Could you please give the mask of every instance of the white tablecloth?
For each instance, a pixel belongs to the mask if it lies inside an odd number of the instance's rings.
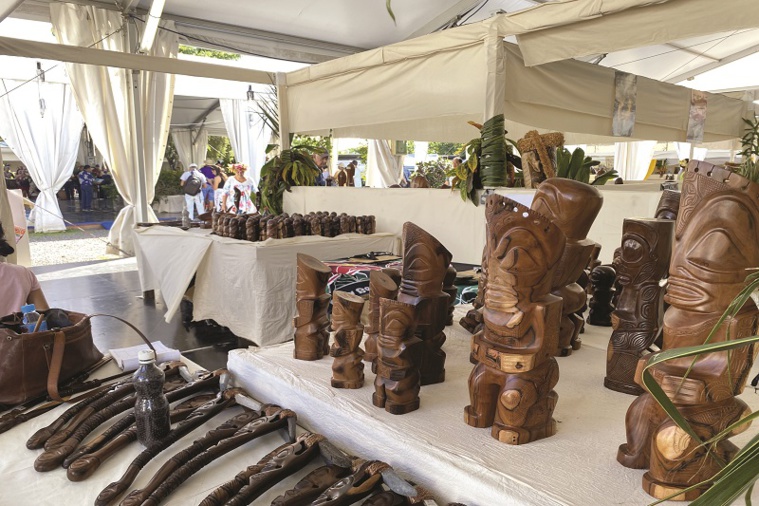
[[[66,470],[61,468],[45,473],[38,473],[33,468],[33,461],[43,450],[27,450],[25,446],[26,440],[39,429],[52,423],[68,406],[56,409],[0,435],[0,506],[70,506],[91,505],[103,488],[120,477],[131,462],[144,448],[137,443],[132,443],[103,464],[91,477],[81,482],[70,482],[66,476]],[[181,506],[197,504],[219,485],[233,478],[237,473],[258,460],[285,441],[275,432],[239,448],[219,459],[188,480],[161,504]],[[140,473],[129,491],[144,486],[167,459],[209,431],[240,412],[240,407],[225,410],[180,440],[151,461]],[[280,483],[260,498],[261,504],[268,504],[276,497],[292,486],[309,471],[324,463],[318,458],[302,471]],[[110,363],[102,372],[102,376],[117,373],[117,368]],[[99,428],[104,430],[108,423]]]
[[[347,234],[332,238],[308,236],[284,239],[271,239],[261,242],[248,242],[211,235],[209,230],[192,229],[186,232],[178,228],[154,226],[135,230],[135,247],[142,291],[159,289],[167,307],[166,320],[170,320],[176,312],[193,276],[196,275],[193,299],[195,320],[212,319],[229,328],[236,335],[247,338],[260,346],[280,343],[292,338],[292,321],[295,305],[296,253],[306,253],[320,260],[335,259],[375,251],[400,252],[400,241],[394,234],[380,233],[371,235]]]
[[[421,409],[405,415],[395,416],[371,405],[374,375],[365,367],[366,381],[364,387],[356,390],[334,389],[330,385],[332,359],[326,358],[316,362],[295,361],[292,357],[292,342],[264,349],[235,350],[230,352],[228,367],[246,390],[263,402],[279,400],[299,412],[299,424],[322,433],[342,447],[384,460],[436,493],[438,500],[461,502],[470,506],[541,505],[648,505],[654,500],[641,489],[643,471],[627,469],[616,462],[617,447],[625,441],[625,413],[634,397],[603,388],[606,348],[612,328],[587,326],[582,348],[567,358],[558,358],[561,378],[556,388],[559,398],[554,416],[558,423],[558,432],[554,436],[525,445],[515,446],[500,443],[491,437],[490,430],[473,428],[464,423],[463,410],[469,402],[467,380],[472,367],[468,360],[470,335],[456,323],[446,328],[446,382],[421,388]],[[749,386],[742,397],[754,410],[759,409],[759,398]],[[752,429],[730,440],[742,447],[756,431]],[[460,306],[456,312],[456,322],[470,306]]]

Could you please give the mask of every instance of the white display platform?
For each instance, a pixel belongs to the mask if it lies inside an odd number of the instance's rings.
[[[157,202],[152,205],[153,208],[156,213],[182,213],[185,207],[185,200],[184,195],[172,195],[168,196],[160,197]]]
[[[327,210],[358,215],[369,214],[376,216],[377,231],[401,235],[403,222],[412,221],[436,237],[453,255],[453,262],[480,264],[485,240],[485,228],[484,205],[474,206],[470,201],[462,202],[459,192],[439,189],[420,189],[325,187],[294,187],[284,195],[284,210],[289,213],[304,213],[320,210]],[[620,246],[623,219],[629,217],[653,217],[662,192],[651,190],[652,184],[631,184],[627,185],[607,185],[598,187],[604,197],[604,204],[587,237],[602,245],[600,261],[610,264],[614,250]],[[531,202],[535,190],[505,188],[495,191],[528,206]]]
[[[28,450],[25,446],[27,439],[39,429],[50,424],[69,407],[65,405],[10,430],[0,436],[0,505],[68,506],[91,505],[99,493],[112,482],[119,479],[130,463],[144,449],[137,443],[132,443],[108,460],[89,478],[81,482],[70,482],[66,476],[66,470],[61,468],[45,473],[38,473],[33,468],[33,462],[43,450]],[[217,460],[189,479],[161,504],[166,505],[183,506],[197,504],[217,487],[285,442],[279,434],[275,432],[242,446]],[[237,407],[223,411],[157,456],[142,470],[129,490],[143,487],[166,460],[212,429],[241,412],[241,408]],[[303,470],[283,481],[258,499],[263,504],[269,504],[276,497],[295,485],[306,473],[324,463],[318,458]],[[99,377],[105,377],[118,371],[115,365],[110,364],[100,371]],[[100,426],[98,434],[110,424]]]
[[[172,227],[153,226],[135,229],[134,242],[142,291],[159,289],[167,307],[166,320],[170,320],[178,309],[183,296],[195,275],[193,320],[212,319],[231,330],[236,335],[250,340],[261,346],[280,343],[293,337],[292,320],[295,308],[296,253],[306,253],[320,260],[329,260],[376,251],[400,252],[399,240],[394,234],[382,233],[369,235],[357,234],[345,234],[332,238],[309,236],[251,242],[211,235],[210,230],[192,229],[188,231]]]
[[[490,430],[473,428],[464,423],[463,409],[469,402],[467,379],[473,366],[468,362],[470,335],[457,324],[446,328],[447,341],[443,348],[448,354],[445,383],[422,387],[420,410],[397,417],[371,405],[374,375],[365,367],[366,384],[358,390],[333,389],[330,385],[332,359],[328,358],[313,362],[295,361],[292,357],[293,343],[287,343],[264,349],[235,350],[230,352],[228,366],[243,387],[263,402],[278,400],[299,413],[299,422],[306,428],[320,432],[340,446],[385,461],[434,492],[439,502],[456,501],[472,506],[540,505],[648,505],[654,500],[641,489],[643,471],[627,469],[616,462],[617,447],[625,441],[625,413],[634,397],[604,388],[606,347],[612,328],[588,326],[582,337],[584,346],[569,357],[558,358],[561,378],[556,388],[559,398],[554,416],[558,423],[558,432],[554,436],[525,445],[513,446],[501,443],[491,437]],[[754,410],[759,409],[759,398],[749,387],[742,397]],[[746,443],[756,431],[752,429],[731,440],[740,446]],[[470,306],[458,306],[454,320],[458,321]]]

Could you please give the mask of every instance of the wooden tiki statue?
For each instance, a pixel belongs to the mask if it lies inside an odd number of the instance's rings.
[[[376,373],[376,361],[378,356],[377,347],[377,341],[380,330],[380,299],[385,298],[395,300],[397,296],[399,279],[397,283],[384,271],[371,271],[369,284],[370,288],[369,303],[369,327],[366,329],[367,335],[364,345],[365,349],[364,358],[365,361],[372,364],[372,372]]]
[[[360,347],[363,334],[364,327],[360,322],[361,313],[364,305],[364,299],[352,293],[340,291],[336,291],[333,296],[332,327],[334,331],[334,341],[330,350],[330,355],[335,358],[332,367],[333,374],[331,381],[331,385],[336,388],[347,388],[352,389],[361,388],[364,382],[363,365],[362,359],[364,354]]]
[[[655,213],[656,218],[671,220],[676,220],[680,204],[681,192],[674,190],[663,190],[662,194]]]
[[[748,268],[759,266],[759,185],[723,168],[703,162],[691,161],[684,176],[681,202],[675,228],[675,238],[665,299],[670,305],[664,316],[662,349],[667,349],[702,344],[729,304],[744,286]],[[652,496],[661,498],[712,477],[720,468],[714,455],[728,462],[736,453],[738,447],[725,439],[715,445],[710,454],[670,420],[649,393],[644,393],[631,404],[626,417],[627,443],[620,446],[617,460],[627,467],[650,470],[643,476],[643,488]],[[677,359],[660,364],[653,369],[653,376],[703,442],[715,435],[750,412],[746,404],[735,397],[742,391],[756,353],[755,345],[725,352],[700,355],[686,377],[693,358]],[[757,324],[757,306],[750,299],[736,316],[723,322],[710,342],[718,342],[733,339],[755,335]],[[680,500],[692,500],[702,493],[700,488],[679,495]],[[733,435],[749,428],[746,424],[733,431]]]
[[[524,183],[525,188],[537,188],[543,181],[556,175],[556,148],[562,146],[564,142],[564,137],[562,133],[556,132],[541,135],[534,129],[526,133],[524,137],[518,140],[517,147],[521,155]]]
[[[404,250],[403,271],[398,300],[416,307],[416,334],[424,342],[420,366],[421,384],[425,385],[443,382],[445,377],[445,352],[441,349],[446,338],[444,332],[447,317],[449,295],[443,291],[443,283],[452,255],[437,239],[411,222],[405,222],[403,229],[403,240]]]
[[[381,328],[378,340],[377,374],[375,378],[375,392],[372,399],[375,406],[380,407],[393,414],[403,414],[419,409],[420,374],[419,369],[423,342],[415,336],[416,308],[410,304],[383,298],[380,302],[381,314]]]
[[[589,303],[589,312],[587,321],[590,325],[611,327],[612,323],[611,315],[614,309],[612,301],[615,292],[614,285],[616,277],[616,273],[613,267],[608,265],[599,265],[593,269],[590,275],[589,280],[593,295]]]
[[[302,360],[317,360],[329,353],[329,334],[326,329],[329,323],[327,313],[330,297],[326,292],[326,288],[331,272],[330,268],[312,256],[298,253],[297,260],[296,303],[297,314],[294,320],[295,331],[294,340],[294,358]]]
[[[474,427],[492,427],[492,437],[509,444],[523,444],[553,435],[557,428],[552,416],[558,397],[553,389],[559,378],[558,364],[553,355],[557,346],[562,312],[562,299],[550,293],[554,276],[566,243],[563,233],[543,215],[503,196],[489,195],[486,206],[488,262],[488,280],[484,309],[484,328],[472,338],[472,354],[477,362],[469,377],[470,405],[465,408],[465,422]]]
[[[607,350],[607,365],[604,385],[610,389],[635,395],[643,393],[642,388],[634,382],[635,371],[639,360],[655,340],[661,329],[663,316],[663,288],[658,284],[668,270],[675,223],[670,220],[635,218],[624,220],[621,253],[615,260],[614,266],[618,283],[622,290],[612,317],[613,331]]]
[[[584,322],[574,313],[585,305],[587,294],[576,282],[586,265],[595,247],[595,242],[587,238],[587,234],[591,227],[603,204],[603,197],[595,187],[578,181],[562,178],[550,178],[543,182],[536,192],[531,208],[551,220],[565,234],[567,243],[557,269],[552,290],[553,294],[563,299],[563,312],[557,356],[567,356],[581,345],[579,334]]]
[[[446,325],[447,326],[453,325],[453,314],[455,307],[458,294],[458,290],[455,285],[457,273],[456,269],[451,265],[449,265],[444,278],[443,285],[443,291],[449,295],[447,312]]]

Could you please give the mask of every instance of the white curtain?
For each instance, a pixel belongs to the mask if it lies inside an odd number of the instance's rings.
[[[133,75],[131,71],[118,68],[66,63],[66,67],[79,106],[94,142],[112,172],[116,186],[126,204],[117,217],[110,231],[109,240],[113,245],[130,254],[134,252],[132,235],[136,218],[135,207],[141,197],[149,203],[154,199],[154,189],[164,156],[169,129],[173,96],[174,75],[141,71],[138,86],[142,117],[145,174],[147,191],[145,196],[139,195],[139,169],[132,87]],[[110,11],[82,5],[50,3],[51,19],[56,37],[61,44],[92,47],[119,52],[128,52],[137,47],[143,23],[131,21],[117,11]],[[150,56],[175,57],[178,50],[177,34],[159,29]],[[152,209],[148,206],[146,221],[158,221]],[[161,25],[173,30],[173,22]]]
[[[690,150],[691,148],[691,144],[686,142],[675,142],[675,147],[677,154],[679,160],[683,160],[687,158],[690,158],[691,154]]]
[[[208,146],[208,131],[204,128],[199,129],[172,129],[171,133],[177,153],[182,164],[183,168],[187,169],[191,163],[195,163],[202,167],[206,158]]]
[[[34,183],[40,192],[29,220],[34,224],[35,232],[58,232],[66,229],[56,194],[72,174],[77,155],[83,123],[82,117],[77,108],[70,86],[62,83],[45,83],[16,81],[2,79],[0,83],[0,135],[27,168]]]
[[[253,101],[233,99],[220,99],[220,107],[232,149],[237,163],[242,163],[248,166],[248,176],[258,188],[261,166],[265,163],[266,147],[271,135],[271,131],[262,120]]]
[[[621,177],[626,181],[639,181],[644,179],[648,173],[650,163],[653,157],[656,141],[638,141],[636,142],[621,142],[615,143],[615,158],[614,167]]]
[[[385,140],[377,140],[369,139],[368,144],[367,167],[367,186],[374,187],[385,188],[395,184],[398,184],[401,178],[403,166],[403,155],[393,155],[391,149],[389,141]]]

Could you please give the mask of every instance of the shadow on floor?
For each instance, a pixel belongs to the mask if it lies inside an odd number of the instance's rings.
[[[120,317],[135,325],[152,341],[160,341],[166,346],[180,350],[187,358],[210,370],[226,366],[228,350],[249,346],[254,344],[227,331],[201,323],[183,324],[179,311],[169,322],[165,321],[166,306],[159,299],[154,302],[143,300],[136,265],[133,259],[108,262],[95,262],[39,267],[31,269],[37,274],[50,307],[56,307],[88,314],[104,313]],[[95,317],[92,322],[94,343],[103,353],[112,348],[132,346],[142,342],[131,328],[114,319]]]

